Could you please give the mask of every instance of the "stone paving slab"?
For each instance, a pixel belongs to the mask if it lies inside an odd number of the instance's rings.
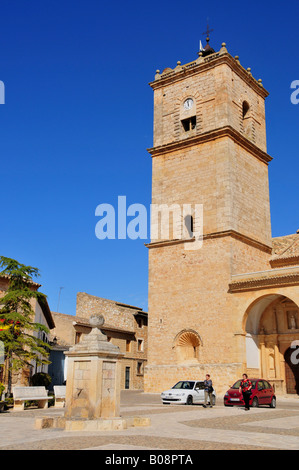
[[[235,446],[257,446],[270,449],[286,449],[299,450],[299,437],[288,434],[284,436],[271,433],[249,432],[238,429],[227,429],[224,425],[221,429],[213,427],[213,422],[216,417],[226,417],[230,421],[232,416],[237,416],[240,422],[247,416],[247,412],[241,409],[228,409],[224,408],[207,409],[203,411],[187,411],[183,413],[169,413],[166,420],[162,414],[151,414],[152,426],[141,430],[140,434],[149,436],[155,436],[159,435],[173,439],[190,440],[214,442]],[[187,426],[188,421],[193,421],[197,414],[197,418],[203,417],[207,422],[207,416],[206,411],[210,413],[210,423],[200,428],[200,424],[197,428]],[[268,414],[277,410],[263,409],[253,409],[249,412],[253,414]],[[134,430],[129,430],[126,432],[132,434]],[[285,419],[287,423],[288,414]]]
[[[140,394],[134,400],[134,394],[128,395],[121,407],[121,415],[140,414],[151,417],[151,425],[143,428],[130,428],[122,431],[72,433],[59,429],[52,429],[34,430],[35,417],[46,416],[62,416],[64,411],[51,408],[47,410],[29,409],[22,412],[0,413],[0,450],[30,449],[35,450],[72,450],[76,449],[113,450],[220,450],[272,450],[276,449],[293,450],[299,450],[299,407],[284,409],[257,408],[245,413],[243,408],[227,408],[220,404],[213,408],[205,409],[201,406],[169,406],[161,405],[157,397]]]
[[[269,420],[254,421],[249,423],[241,423],[241,427],[242,426],[265,427],[266,428],[275,428],[276,430],[280,429],[285,430],[290,430],[297,431],[299,437],[299,414],[295,416],[288,416],[287,420],[286,417],[282,418],[276,418]]]

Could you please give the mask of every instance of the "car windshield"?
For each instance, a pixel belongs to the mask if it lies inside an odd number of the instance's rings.
[[[241,382],[241,380],[239,380],[230,388],[235,389],[239,389]],[[251,380],[252,386],[252,388],[255,388],[256,382],[255,380]]]
[[[239,380],[230,388],[235,389],[239,389],[241,382],[241,380]]]
[[[195,382],[191,381],[181,381],[172,387],[174,389],[181,389],[192,390]]]

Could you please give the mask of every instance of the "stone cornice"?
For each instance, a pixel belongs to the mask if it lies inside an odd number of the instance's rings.
[[[231,237],[241,241],[257,248],[267,253],[271,254],[272,250],[270,246],[264,244],[254,239],[234,230],[228,230],[226,231],[216,232],[202,235],[203,242],[205,240],[219,238],[227,237]],[[144,245],[148,248],[157,248],[185,243],[193,242],[197,239],[194,237],[185,239],[161,240]]]
[[[270,254],[272,251],[272,247],[269,246],[240,232],[238,232],[234,230],[226,230],[228,231],[217,232],[204,235],[203,238],[204,240],[207,239],[225,237],[229,236],[236,239],[255,247]]]
[[[261,289],[277,287],[295,286],[299,286],[299,265],[298,269],[291,273],[290,272],[286,273],[281,272],[271,273],[271,271],[266,272],[260,276],[244,278],[239,280],[233,280],[229,285],[229,292],[232,293],[242,292]]]
[[[240,133],[230,126],[226,126],[221,128],[207,132],[202,134],[178,141],[173,142],[160,146],[147,149],[152,157],[157,157],[164,154],[177,151],[183,149],[199,144],[205,143],[214,140],[226,137],[228,137],[245,149],[258,159],[268,165],[268,163],[273,159],[269,155],[240,134]]]
[[[195,241],[195,237],[186,239],[161,240],[156,242],[152,242],[148,244],[145,244],[146,247],[150,249],[153,248],[157,248],[161,247],[177,245],[178,244],[187,243]]]
[[[189,75],[201,73],[222,64],[228,64],[235,73],[252,87],[264,99],[269,95],[268,91],[252,76],[251,72],[243,67],[238,60],[233,58],[227,51],[225,48],[206,57],[203,57],[182,66],[179,66],[167,73],[157,74],[155,80],[149,83],[149,84],[154,90],[159,88],[184,79]]]
[[[282,258],[274,258],[270,260],[270,265],[274,268],[292,266],[299,265],[299,258],[298,254],[293,256]]]

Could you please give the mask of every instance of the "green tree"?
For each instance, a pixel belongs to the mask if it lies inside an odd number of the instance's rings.
[[[8,373],[8,396],[11,392],[12,378],[12,371],[21,369],[25,367],[31,367],[33,359],[38,365],[50,363],[47,359],[49,352],[49,345],[40,338],[40,332],[49,333],[48,328],[41,324],[34,322],[35,313],[32,307],[32,300],[35,299],[39,302],[45,301],[46,296],[36,290],[36,285],[33,279],[39,276],[39,270],[33,267],[24,265],[13,259],[2,256],[0,256],[0,276],[8,278],[8,288],[4,295],[0,300],[0,340],[4,343],[5,357]]]

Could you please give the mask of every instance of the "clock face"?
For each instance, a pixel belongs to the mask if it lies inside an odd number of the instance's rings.
[[[190,98],[188,98],[184,103],[184,109],[186,110],[190,110],[192,108],[193,104],[193,100]]]

